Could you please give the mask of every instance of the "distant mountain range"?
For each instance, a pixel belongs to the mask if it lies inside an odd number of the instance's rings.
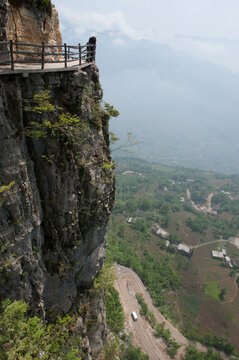
[[[104,90],[105,101],[112,103],[120,112],[120,118],[111,121],[111,129],[123,139],[127,132],[131,131],[137,140],[144,143],[137,146],[136,153],[138,157],[167,164],[193,167],[225,173],[239,173],[239,75],[225,68],[203,60],[196,59],[172,50],[166,45],[162,45],[147,41],[130,41],[126,39],[125,43],[117,46],[113,45],[109,35],[102,36],[97,51],[97,63],[100,69],[101,79]]]

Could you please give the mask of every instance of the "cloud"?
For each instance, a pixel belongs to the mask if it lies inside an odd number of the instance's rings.
[[[58,7],[58,11],[60,15],[61,23],[61,27],[65,29],[69,29],[75,36],[82,37],[92,32],[101,33],[107,32],[117,37],[125,36],[133,40],[138,40],[154,38],[154,33],[151,29],[143,30],[139,30],[129,25],[123,13],[117,10],[105,13],[102,13],[89,10],[83,10],[80,12],[76,12],[63,4],[64,3],[59,3]]]
[[[123,39],[119,38],[115,38],[113,41],[113,44],[116,46],[124,46],[126,43]]]
[[[216,57],[225,55],[227,44],[223,40],[219,39],[201,38],[184,36],[176,35],[168,42],[172,49],[177,51],[181,51],[201,57],[210,59]]]
[[[122,34],[126,35],[131,38],[139,39],[138,31],[129,26],[126,21],[123,14],[119,11],[115,11],[106,13],[102,13],[91,11],[81,11],[80,13],[76,13],[72,10],[64,5],[65,4],[60,4],[58,9],[60,16],[65,28],[66,28],[66,22],[68,26],[77,36],[83,36],[92,32],[99,32],[97,33],[106,32],[113,32],[117,34]]]
[[[77,12],[62,2],[58,2],[58,6],[61,22],[61,26],[63,26],[63,31],[71,41],[73,41],[87,37],[93,33],[101,34],[102,33],[107,33],[115,46],[120,46],[124,45],[128,38],[135,41],[142,40],[148,40],[157,43],[169,45],[174,51],[179,51],[184,52],[192,56],[206,59],[215,63],[229,67],[235,71],[239,71],[239,40],[234,41],[227,39],[223,39],[212,37],[201,36],[201,37],[187,35],[166,31],[161,31],[157,29],[149,28],[140,29],[129,24],[122,11],[117,10],[105,12],[99,12],[84,8]],[[228,57],[231,53],[231,58]]]
[[[199,41],[195,41],[195,44],[198,49],[206,54],[213,55],[219,55],[225,52],[225,47],[219,43],[211,43],[208,41],[203,42]]]

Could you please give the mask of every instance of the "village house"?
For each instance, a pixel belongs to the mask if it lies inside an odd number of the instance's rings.
[[[224,253],[222,251],[218,251],[212,250],[212,256],[213,258],[224,259]]]
[[[227,256],[226,251],[225,249],[222,249],[222,251],[214,251],[213,249],[212,253],[212,257],[215,258],[220,259],[224,259],[227,265],[231,268],[232,268],[237,265],[236,264],[235,259],[231,259],[231,258]],[[238,267],[239,265],[239,258],[238,260]]]
[[[137,210],[136,213],[137,216],[140,217],[144,217],[145,216],[145,212],[140,210]]]
[[[131,224],[129,223],[135,223],[137,220],[137,218],[135,217],[129,217],[128,216],[127,223]]]
[[[227,266],[228,264],[231,269],[233,266],[231,262],[231,261],[230,257],[226,256],[225,255],[225,260],[227,264]]]
[[[193,248],[191,248],[185,244],[181,243],[178,246],[178,251],[184,255],[189,256],[189,257],[192,256],[193,252]]]
[[[169,233],[164,230],[163,229],[158,226],[160,225],[155,224],[153,227],[152,231],[157,235],[165,239],[169,236]]]

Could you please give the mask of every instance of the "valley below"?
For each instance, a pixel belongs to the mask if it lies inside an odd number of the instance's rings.
[[[180,359],[183,352],[184,347],[189,344],[189,341],[156,309],[152,303],[152,300],[141,280],[133,270],[118,265],[114,268],[116,276],[115,287],[118,290],[121,302],[124,310],[126,327],[128,333],[132,333],[133,335],[135,345],[141,347],[144,352],[148,355],[150,359],[155,360],[161,359],[162,360],[169,360],[170,356],[167,353],[167,347],[162,340],[154,336],[154,331],[146,319],[140,315],[140,308],[135,295],[138,293],[142,294],[151,312],[153,312],[156,319],[159,323],[165,322],[165,328],[169,329],[173,338],[179,343],[181,347],[177,355],[176,359]],[[132,314],[135,310],[139,317],[137,321],[133,321]],[[199,350],[203,350],[201,346]]]
[[[122,158],[117,164],[116,171],[117,183],[116,206],[109,222],[107,237],[107,261],[115,266],[116,278],[115,284],[124,310],[125,330],[128,335],[132,333],[133,343],[152,359],[167,360],[171,358],[188,360],[194,358],[190,352],[192,344],[197,344],[193,351],[197,352],[194,359],[204,359],[200,353],[205,354],[205,359],[238,359],[239,307],[239,251],[238,247],[239,229],[239,180],[237,176],[221,175],[193,169],[174,168],[147,162],[137,159]],[[135,310],[138,316],[138,321],[133,321],[132,314]],[[174,353],[170,347],[171,341],[176,349]],[[208,354],[211,350],[215,355]]]
[[[114,273],[116,278],[114,285],[119,294],[119,297],[124,310],[125,328],[126,333],[132,334],[134,345],[141,348],[144,353],[148,355],[150,360],[170,360],[171,358],[167,353],[167,347],[161,338],[157,338],[155,335],[155,331],[150,324],[145,318],[144,316],[140,315],[140,307],[135,294],[141,294],[145,301],[149,309],[154,315],[157,322],[165,324],[165,329],[169,330],[172,337],[180,346],[175,357],[176,360],[182,360],[185,355],[185,349],[191,342],[186,338],[182,334],[169,320],[165,318],[162,314],[153,304],[151,296],[136,273],[130,269],[119,265],[114,265]],[[197,350],[206,354],[208,348],[197,341],[196,346]],[[137,321],[133,321],[132,312],[135,311],[138,317]],[[226,360],[230,358],[221,352],[220,356]]]

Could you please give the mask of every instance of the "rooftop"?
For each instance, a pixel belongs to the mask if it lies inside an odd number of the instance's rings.
[[[223,252],[218,251],[214,251],[213,249],[212,254],[212,256],[216,258],[220,258],[223,259],[224,257],[224,256]]]

